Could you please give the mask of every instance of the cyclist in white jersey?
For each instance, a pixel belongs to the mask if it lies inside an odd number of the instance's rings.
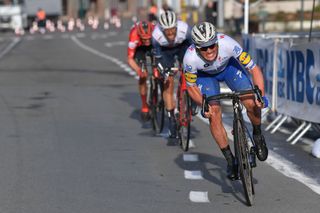
[[[189,47],[183,59],[184,70],[188,88],[188,92],[192,99],[201,107],[202,101],[202,94],[209,96],[215,95],[220,93],[220,89],[219,82],[224,81],[232,91],[237,91],[244,90],[252,88],[252,84],[247,74],[251,73],[254,85],[258,85],[262,93],[266,105],[268,101],[264,95],[264,81],[262,71],[254,62],[251,58],[234,39],[224,34],[216,33],[215,27],[210,23],[204,22],[194,26],[191,33],[194,44]],[[228,177],[233,180],[237,178],[237,175],[234,157],[229,146],[226,131],[223,125],[220,103],[216,101],[209,103],[209,112],[205,113],[205,117],[209,118],[211,132],[228,163],[227,170]],[[247,110],[247,113],[253,127],[253,138],[257,147],[256,154],[259,160],[264,161],[268,155],[268,150],[263,136],[261,130],[261,108],[263,107],[260,102],[256,101],[253,95],[242,98],[241,100]]]
[[[156,59],[156,64],[160,63],[164,70],[168,70],[174,66],[175,56],[178,56],[179,63],[182,63],[184,55],[186,50],[192,43],[190,28],[186,23],[181,21],[177,21],[176,14],[171,11],[166,11],[160,15],[159,20],[159,24],[157,24],[152,34],[152,42],[154,50],[154,54]],[[163,96],[165,104],[165,107],[168,113],[169,121],[169,136],[175,139],[176,135],[176,122],[174,117],[174,113],[175,105],[173,93],[174,87],[174,80],[173,76],[169,76],[169,77],[165,83],[164,88]]]

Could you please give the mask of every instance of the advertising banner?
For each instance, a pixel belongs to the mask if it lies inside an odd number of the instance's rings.
[[[273,84],[276,83],[277,88],[276,95],[276,111],[282,114],[288,115],[295,118],[316,123],[320,123],[320,43],[318,42],[307,43],[291,46],[288,41],[282,41],[277,43],[277,53],[274,52],[275,43],[273,39],[268,39],[257,37],[248,36],[244,38],[244,49],[248,50],[254,60],[262,69],[265,80],[265,91],[270,100],[273,94]],[[277,74],[277,81],[278,82],[273,82],[273,61],[276,60]]]

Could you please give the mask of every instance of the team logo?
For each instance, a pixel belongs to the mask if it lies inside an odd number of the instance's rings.
[[[233,50],[233,51],[237,56],[241,51],[242,49],[238,46],[235,46]]]
[[[128,46],[130,49],[133,49],[138,45],[134,42],[130,42],[129,41]]]
[[[192,66],[187,64],[185,66],[185,71],[191,72],[192,70]]]
[[[210,66],[211,65],[207,63],[203,65],[205,66],[204,67],[206,68]]]
[[[185,75],[185,78],[188,83],[195,83],[197,79],[197,75],[192,73],[187,73],[187,72],[183,75]]]
[[[251,59],[250,55],[246,52],[242,52],[240,56],[239,55],[239,60],[243,65],[247,65],[251,60]]]

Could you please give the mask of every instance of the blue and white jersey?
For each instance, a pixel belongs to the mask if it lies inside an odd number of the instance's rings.
[[[169,42],[163,32],[160,25],[158,23],[156,26],[152,34],[152,41],[156,57],[161,57],[161,49],[162,47],[169,48],[174,48],[178,46],[187,40],[190,44],[192,44],[191,35],[191,30],[187,23],[186,23],[182,21],[178,21],[177,24],[177,33],[174,41],[173,42]]]
[[[209,62],[204,59],[197,53],[195,45],[193,44],[188,48],[185,54],[183,61],[183,65],[187,83],[189,86],[196,84],[197,74],[198,72],[202,72],[208,74],[214,75],[224,71],[232,57],[236,59],[245,67],[250,70],[256,65],[253,61],[248,53],[244,52],[242,48],[239,43],[230,37],[224,34],[219,33],[217,34],[218,42],[218,53],[217,58],[213,62]]]

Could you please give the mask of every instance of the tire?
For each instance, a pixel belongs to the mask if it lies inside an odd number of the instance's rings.
[[[156,81],[151,81],[154,83],[151,83],[150,88],[150,105],[152,116],[152,123],[153,129],[155,134],[159,134],[162,132],[164,125],[164,102],[162,94],[163,92],[163,87],[161,83],[161,82],[154,80]]]
[[[250,164],[249,155],[249,149],[247,141],[247,137],[243,127],[243,120],[238,119],[235,121],[234,128],[235,132],[234,135],[235,149],[236,157],[238,160],[238,169],[244,190],[244,193],[248,206],[252,206],[253,205],[254,193],[254,189],[252,173],[252,169]]]
[[[185,90],[186,91],[182,91],[181,98],[179,96],[178,104],[178,108],[179,112],[177,120],[178,120],[178,130],[179,142],[181,147],[185,152],[188,151],[189,147],[190,136],[191,128],[191,119],[192,115],[191,100],[190,96],[189,96],[187,91]]]

